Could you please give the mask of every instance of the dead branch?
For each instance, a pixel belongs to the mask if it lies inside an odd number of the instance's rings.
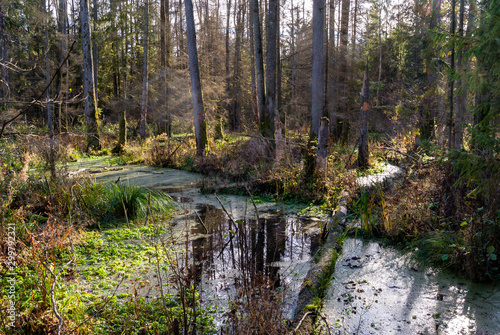
[[[25,108],[12,118],[6,121],[4,119],[2,126],[0,130],[0,138],[2,137],[5,127],[9,124],[14,121],[18,118],[25,113],[42,98],[45,93],[51,85],[54,80],[61,69],[69,57],[76,42],[76,39],[72,44],[66,56],[59,66],[54,74],[51,79],[49,83],[45,88],[42,93]]]
[[[260,221],[258,210],[255,203],[253,199],[253,197],[247,186],[245,186],[246,189],[250,197],[250,199],[252,203],[255,210],[256,215],[257,219],[257,222],[259,225]]]
[[[208,232],[208,230],[205,225],[203,221],[197,212],[195,210],[195,213],[201,224],[206,232],[207,234]]]
[[[218,198],[216,194],[214,194],[216,198],[220,204],[223,210],[226,214],[231,222],[235,225],[235,229],[234,231],[235,233],[238,229],[236,222],[234,220],[229,213],[228,213],[226,209],[219,198]],[[230,238],[228,242],[223,246],[217,258],[219,258],[222,254],[227,245],[231,242],[234,236],[234,234],[230,233]],[[232,230],[232,226],[230,224],[230,230]]]
[[[299,322],[297,326],[294,330],[293,333],[297,333],[299,329],[302,324],[302,323],[309,314],[313,314],[313,312],[311,311],[307,311],[309,312],[306,312]]]
[[[381,149],[392,151],[400,154],[408,158],[409,158],[417,163],[419,163],[419,160],[411,156],[400,151],[393,148],[387,147],[381,147]]]
[[[49,271],[51,275],[53,280],[51,286],[50,293],[52,305],[52,309],[54,313],[59,321],[57,327],[57,335],[60,335],[62,327],[64,322],[63,319],[59,313],[57,307],[57,303],[55,299],[55,286],[60,275],[64,270],[67,267],[74,261],[75,254],[72,242],[70,238],[69,238],[72,254],[72,258],[59,270],[56,275],[53,270],[46,263],[42,261],[42,265]],[[48,245],[45,251],[45,257],[48,261]]]
[[[187,132],[180,144],[174,149],[172,153],[170,153],[166,160],[168,162],[170,159],[176,152],[181,146],[185,141],[188,136],[188,134]]]

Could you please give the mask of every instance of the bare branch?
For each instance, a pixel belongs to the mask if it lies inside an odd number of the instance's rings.
[[[2,126],[0,130],[0,138],[2,137],[5,127],[9,124],[14,121],[29,110],[36,102],[40,100],[51,85],[54,80],[61,69],[69,57],[74,46],[76,42],[76,39],[72,44],[64,60],[63,60],[51,79],[49,83],[40,95],[24,109],[15,116],[12,118],[6,121],[4,119]]]

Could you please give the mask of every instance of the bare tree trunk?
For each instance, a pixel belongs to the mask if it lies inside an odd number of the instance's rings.
[[[439,56],[439,50],[436,51],[431,45],[431,37],[429,33],[426,33],[424,40],[424,57],[427,80],[427,85],[422,104],[419,108],[422,110],[422,118],[420,122],[420,139],[429,140],[434,136],[435,120],[437,115],[438,101],[439,97],[438,90],[438,76],[439,70],[433,62],[433,58]],[[429,30],[433,31],[437,26],[438,15],[437,11],[433,11],[429,25]]]
[[[231,96],[230,77],[230,37],[229,39],[230,31],[230,22],[231,4],[231,0],[227,0],[226,19],[225,52],[225,59],[226,93],[226,99],[228,107]],[[228,110],[230,109],[229,107]]]
[[[50,140],[49,138],[49,162],[51,178],[53,179],[56,177],[55,166],[54,138],[53,122],[52,115],[50,91],[50,86],[46,92],[46,112],[47,122]],[[49,42],[49,32],[48,32],[50,24],[50,1],[45,2],[44,0],[45,18],[45,42],[44,46],[45,60],[46,84],[47,88],[50,84],[51,79],[50,70]]]
[[[349,120],[347,100],[347,56],[348,34],[349,14],[350,0],[342,0],[342,12],[340,34],[340,59],[339,84],[340,90],[338,95],[340,102],[340,113],[342,116],[342,127],[341,140],[344,145],[347,143],[349,130]]]
[[[193,107],[195,134],[197,153],[198,156],[204,156],[205,152],[205,148],[207,141],[206,127],[202,94],[197,51],[195,26],[194,21],[192,0],[185,0],[186,19],[189,60],[189,65],[191,81],[191,87]]]
[[[275,148],[276,146],[275,155],[275,159],[277,162],[282,161],[285,157],[286,141],[285,114],[282,108],[283,107],[282,94],[282,86],[281,53],[280,46],[281,42],[280,35],[280,7],[279,1],[276,10],[276,65],[277,69],[276,78],[276,100],[275,135]]]
[[[250,41],[250,49],[251,59],[250,63],[251,71],[252,98],[252,104],[253,118],[256,126],[258,125],[259,113],[259,109],[257,99],[256,77],[255,54],[255,45],[254,32],[253,21],[252,16],[253,10],[252,6],[249,6],[249,17],[248,21],[249,25]]]
[[[269,123],[273,120],[267,120],[267,114],[265,111],[265,96],[264,77],[263,56],[262,41],[260,21],[259,6],[258,0],[252,0],[253,16],[254,39],[255,47],[256,72],[257,86],[257,90],[259,117],[259,130],[262,135],[267,136],[264,125]]]
[[[277,30],[276,34],[277,42],[276,54],[277,74],[276,91],[277,101],[276,99],[277,106],[276,108],[279,121],[284,124],[285,120],[284,114],[282,110],[283,106],[282,95],[282,79],[281,56],[281,38],[280,29],[281,31],[280,22],[280,7],[278,3],[277,10]]]
[[[325,6],[325,0],[313,0],[313,30],[312,63],[312,89],[311,87],[312,100],[311,113],[312,119],[310,135],[310,142],[318,138],[318,144],[316,164],[316,170],[321,171],[325,170],[326,164],[328,137],[328,123],[325,118],[322,119],[325,110],[324,105],[325,100],[324,93],[325,82],[324,63],[324,28]]]
[[[95,98],[95,90],[93,76],[93,67],[91,41],[91,36],[89,20],[89,7],[88,0],[80,0],[80,17],[82,33],[83,72],[83,95],[84,107],[87,130],[87,150],[92,149],[96,150],[100,149],[100,143],[99,124],[96,99]]]
[[[98,46],[96,41],[97,39],[98,12],[98,5],[97,0],[93,0],[93,30],[94,38],[92,38],[93,68],[94,73],[93,74],[94,83],[95,91],[95,95],[96,103],[98,100]]]
[[[325,0],[313,0],[312,60],[311,109],[311,113],[312,119],[308,144],[308,149],[305,158],[304,174],[309,182],[313,182],[320,172],[325,171],[328,140],[328,123],[327,119],[322,117],[325,110],[324,105],[324,87],[325,83],[324,70],[324,20]],[[316,156],[313,148],[317,141],[317,145]]]
[[[178,23],[179,27],[179,34],[178,38],[179,42],[179,56],[182,59],[185,52],[184,41],[184,28],[183,19],[182,4],[182,0],[179,0],[179,19]],[[192,8],[192,3],[191,6]]]
[[[328,55],[329,71],[327,72],[328,80],[328,105],[329,127],[329,131],[334,139],[337,123],[336,111],[337,107],[337,100],[335,97],[335,90],[336,82],[334,74],[335,72],[334,60],[335,56],[335,0],[330,0],[329,5],[329,28],[328,51]]]
[[[243,37],[244,29],[244,22],[246,9],[244,5],[245,1],[239,0],[237,4],[237,13],[235,9],[236,19],[236,33],[233,76],[233,87],[232,91],[233,99],[232,103],[230,123],[233,130],[239,130],[240,124],[241,96],[241,45]]]
[[[457,89],[456,106],[454,128],[454,148],[458,150],[462,148],[463,142],[463,133],[462,126],[463,128],[464,117],[466,110],[466,97],[467,91],[463,84],[462,77],[464,74],[463,58],[464,54],[464,46],[458,51],[457,68],[459,74],[457,84]],[[459,38],[463,40],[464,32],[464,20],[465,2],[464,0],[460,0],[459,21]]]
[[[277,32],[278,0],[269,0],[269,7],[267,15],[268,20],[267,23],[267,32],[266,77],[266,104],[265,111],[266,117],[261,122],[262,127],[261,132],[265,137],[274,138],[275,127],[276,103],[276,73],[277,63],[276,59],[277,37]]]
[[[377,106],[380,106],[380,97],[379,93],[380,93],[379,87],[381,86],[381,82],[382,64],[382,37],[381,39],[382,33],[381,27],[382,25],[382,9],[380,6],[379,10],[379,14],[378,12],[379,17],[378,24],[379,22],[378,28],[378,32],[379,52],[379,56],[378,77],[378,82],[376,96],[377,94]]]
[[[323,49],[324,27],[324,0],[314,0],[313,5],[313,32],[312,63],[312,86],[311,91],[312,97],[311,116],[312,114],[311,133],[313,138],[316,139],[319,133],[320,121],[323,114],[324,104],[324,53]]]
[[[368,65],[368,58],[366,64],[366,71],[364,77],[362,90],[360,95],[361,99],[360,117],[359,130],[359,137],[358,160],[358,166],[362,169],[366,169],[368,166],[368,160],[369,156],[368,147],[368,115],[370,104],[369,94],[370,90],[369,88]]]
[[[44,43],[45,63],[46,87],[50,84],[50,67],[49,44],[49,35],[48,31],[50,23],[49,21],[50,15],[50,2],[47,0],[47,2],[44,1],[45,17],[45,39]],[[52,116],[50,92],[50,88],[48,88],[46,92],[46,120],[48,127],[49,133],[53,133],[53,121]]]
[[[291,0],[291,56],[292,58],[291,63],[291,67],[290,82],[291,88],[290,99],[292,104],[295,103],[295,58],[296,60],[295,53],[295,23],[296,25],[294,14],[295,9],[293,4],[293,0]],[[297,12],[298,10],[298,5],[297,7]]]
[[[0,100],[2,99],[6,100],[9,94],[9,88],[8,69],[6,65],[7,59],[7,40],[5,23],[4,19],[3,0],[0,0],[0,59],[1,65]]]
[[[166,132],[169,137],[171,136],[171,114],[169,108],[169,87],[168,82],[169,78],[168,74],[170,70],[170,18],[169,12],[170,6],[169,0],[161,0],[160,5],[160,28],[161,60],[161,81],[162,103],[166,110]]]
[[[64,59],[67,53],[68,24],[67,11],[67,0],[60,0],[59,4],[58,13],[58,29],[60,34],[59,41],[60,46],[59,59],[60,64]],[[63,86],[64,72],[62,69],[59,73],[58,88],[58,96],[59,98],[57,118],[58,131],[61,132],[62,124],[62,110],[63,98],[65,95],[65,91],[63,94]],[[69,74],[66,70],[66,78]],[[65,68],[67,71],[67,64]]]
[[[149,29],[149,0],[144,0],[145,8],[145,13],[144,36],[144,55],[143,74],[142,97],[141,111],[140,126],[140,134],[141,140],[144,140],[146,136],[146,123],[147,115],[148,93],[148,51]]]
[[[357,22],[358,4],[358,0],[355,0],[354,9],[353,25],[352,34],[352,60],[354,61],[356,54],[356,46],[357,26]],[[353,78],[354,72],[355,71],[351,71],[351,79]]]
[[[454,117],[454,86],[455,64],[455,45],[452,41],[450,64],[451,72],[449,80],[450,80],[449,99],[449,104],[450,108],[448,124],[448,146],[450,149],[454,148],[454,139],[453,135],[454,129],[454,125],[453,121]],[[455,11],[456,5],[456,0],[452,0],[451,18],[450,35],[454,36],[456,28],[456,15]]]

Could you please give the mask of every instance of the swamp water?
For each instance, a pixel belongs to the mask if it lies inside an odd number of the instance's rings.
[[[220,326],[224,319],[224,314],[230,310],[228,303],[235,298],[244,284],[256,279],[258,273],[265,275],[276,289],[283,293],[283,301],[286,317],[291,318],[296,299],[304,278],[311,266],[313,257],[318,245],[320,229],[318,219],[313,220],[295,215],[306,205],[288,205],[273,203],[256,203],[258,216],[249,197],[232,195],[222,195],[218,196],[232,220],[227,215],[214,194],[203,195],[199,191],[198,185],[201,175],[179,170],[141,166],[108,166],[104,160],[91,160],[69,169],[87,173],[98,182],[111,182],[128,183],[153,189],[163,190],[177,203],[179,208],[172,221],[173,228],[164,236],[164,240],[178,251],[175,256],[183,267],[188,267],[200,293],[202,306],[210,307],[216,310],[215,318],[216,324]],[[159,295],[158,284],[153,289],[145,287],[138,293],[150,297]],[[142,275],[156,285],[156,274],[153,266]]]
[[[171,169],[159,169],[143,166],[110,166],[104,159],[79,162],[69,170],[85,170],[98,181],[127,183],[166,191],[178,204],[180,209],[174,219],[174,229],[168,237],[179,249],[188,250],[187,259],[201,293],[202,304],[218,310],[214,317],[218,327],[222,324],[229,309],[228,302],[236,296],[242,280],[261,272],[270,277],[278,289],[284,292],[284,307],[287,317],[291,318],[298,293],[306,275],[312,264],[319,232],[319,222],[295,216],[304,206],[289,206],[273,203],[257,203],[259,222],[249,197],[226,195],[219,197],[235,222],[229,220],[215,196],[199,194],[197,184],[202,175]],[[461,334],[500,335],[500,286],[470,284],[451,275],[415,265],[408,256],[392,248],[383,248],[376,242],[348,239],[344,243],[343,252],[337,263],[334,275],[325,299],[322,313],[326,315],[332,334],[363,335],[367,334],[386,335],[396,334],[421,335],[456,335]],[[157,283],[154,265],[140,273],[152,283]],[[154,288],[137,289],[142,296],[157,296],[159,290],[156,284]],[[200,224],[195,212],[199,215],[204,223]]]
[[[386,335],[397,334],[433,335],[438,334],[457,335],[461,334],[492,335],[500,335],[500,286],[484,285],[468,283],[445,271],[440,271],[415,264],[408,255],[389,247],[383,247],[378,243],[349,238],[344,243],[342,255],[337,262],[335,273],[325,300],[323,310],[331,326],[333,334],[365,335],[370,334]]]

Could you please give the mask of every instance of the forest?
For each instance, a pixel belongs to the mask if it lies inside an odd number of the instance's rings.
[[[490,0],[160,0],[53,0],[0,0],[0,334],[390,334],[396,329],[402,334],[500,334],[499,255],[500,247],[500,1]],[[395,304],[401,315],[388,317],[383,309],[404,295],[416,308]]]

